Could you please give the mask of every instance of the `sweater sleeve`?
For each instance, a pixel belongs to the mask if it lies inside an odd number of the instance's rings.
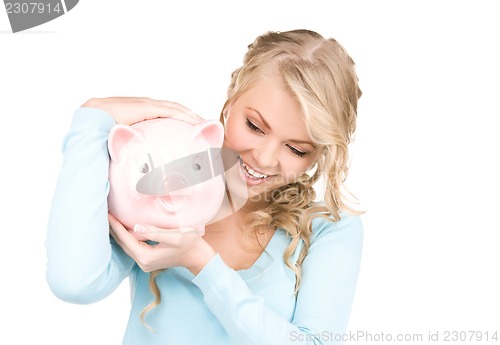
[[[223,262],[217,254],[193,280],[203,293],[206,304],[223,325],[235,344],[342,344],[342,338],[346,330],[354,296],[361,259],[363,228],[359,217],[348,217],[339,223],[324,222],[312,242],[308,253],[302,265],[302,281],[297,298],[294,316],[291,322],[281,317],[267,307],[263,297],[253,294],[243,279]]]
[[[133,267],[133,260],[125,254],[119,246],[110,239],[109,232],[107,197],[109,189],[108,178],[109,157],[107,147],[107,140],[110,129],[115,123],[111,116],[101,110],[92,108],[79,108],[74,113],[70,130],[64,138],[62,147],[63,160],[51,206],[49,217],[46,242],[47,258],[47,266],[46,279],[53,293],[60,299],[74,303],[91,303],[104,298],[117,288]]]

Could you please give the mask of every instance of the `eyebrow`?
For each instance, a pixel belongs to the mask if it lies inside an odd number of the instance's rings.
[[[247,109],[252,111],[256,113],[260,118],[266,128],[270,131],[272,131],[272,129],[269,124],[258,110],[255,109],[250,107],[247,107]],[[314,148],[316,148],[316,145],[309,141],[294,139],[290,139],[289,141],[296,144],[307,144],[313,147]]]
[[[246,108],[256,113],[260,118],[266,128],[270,131],[272,131],[272,130],[269,124],[264,118],[261,113],[257,110],[249,107]]]

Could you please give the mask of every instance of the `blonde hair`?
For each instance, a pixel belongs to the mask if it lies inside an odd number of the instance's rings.
[[[308,30],[293,30],[284,32],[268,32],[258,37],[249,46],[241,67],[233,71],[228,92],[228,97],[221,114],[221,120],[232,103],[252,86],[256,80],[268,72],[270,67],[277,71],[285,86],[299,103],[304,117],[308,133],[312,140],[320,149],[321,153],[310,176],[305,173],[294,182],[273,191],[272,202],[265,209],[252,212],[247,218],[247,224],[254,229],[261,227],[280,228],[286,231],[292,240],[284,254],[284,261],[296,274],[296,282],[295,293],[299,289],[301,278],[301,265],[309,249],[313,218],[319,216],[339,220],[341,211],[353,214],[363,213],[347,206],[344,183],[347,177],[349,160],[348,145],[352,140],[356,127],[357,103],[362,93],[359,87],[354,62],[343,47],[333,38],[325,38],[316,32]],[[313,186],[321,177],[325,181],[324,203],[315,203],[316,193]],[[295,264],[290,261],[301,240],[304,245]]]
[[[285,86],[300,104],[309,136],[320,149],[321,153],[310,175],[305,173],[294,182],[279,188],[271,192],[272,202],[265,209],[253,211],[248,215],[246,225],[257,232],[258,228],[280,228],[286,231],[291,238],[291,242],[285,252],[283,257],[287,266],[296,273],[295,293],[299,289],[301,278],[301,265],[309,249],[313,218],[319,216],[329,218],[337,222],[340,218],[340,211],[357,214],[362,213],[347,206],[343,185],[348,173],[348,146],[356,129],[357,103],[361,93],[355,71],[355,64],[342,46],[333,38],[326,39],[316,32],[307,30],[294,30],[284,32],[268,32],[258,37],[249,46],[241,67],[233,71],[228,91],[228,98],[221,111],[221,123],[228,108],[238,97],[251,88],[254,82],[269,70],[270,66],[276,68]],[[162,270],[151,272],[150,279],[150,287],[156,299],[142,311],[141,318],[161,302],[160,295],[155,279]],[[313,186],[321,177],[325,180],[324,203],[315,203],[316,193]],[[292,263],[291,258],[302,240],[303,246],[296,262]]]

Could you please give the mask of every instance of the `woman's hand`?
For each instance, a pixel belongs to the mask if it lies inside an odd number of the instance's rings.
[[[141,97],[110,97],[108,98],[92,98],[82,105],[81,107],[98,108],[103,110],[113,117],[117,124],[131,125],[135,123],[150,119],[164,117],[169,117],[181,120],[192,124],[196,124],[204,120],[189,109],[177,103]]]
[[[132,234],[115,218],[111,215],[108,215],[111,234],[115,240],[120,246],[139,266],[144,272],[151,272],[160,269],[181,266],[186,268],[196,275],[200,272],[203,267],[217,254],[212,248],[199,234],[194,228],[164,229],[146,225],[136,225],[134,230],[140,233],[144,237],[152,241],[158,242],[158,245],[151,245],[139,240]]]

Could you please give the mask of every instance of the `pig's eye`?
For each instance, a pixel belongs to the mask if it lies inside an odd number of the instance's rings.
[[[140,173],[144,173],[144,174],[149,172],[150,171],[150,167],[149,167],[148,163],[142,162],[143,163],[139,163],[138,168],[138,169]]]
[[[197,157],[193,160],[192,165],[193,170],[197,171],[201,170],[202,165],[201,164],[201,158],[199,157]]]

